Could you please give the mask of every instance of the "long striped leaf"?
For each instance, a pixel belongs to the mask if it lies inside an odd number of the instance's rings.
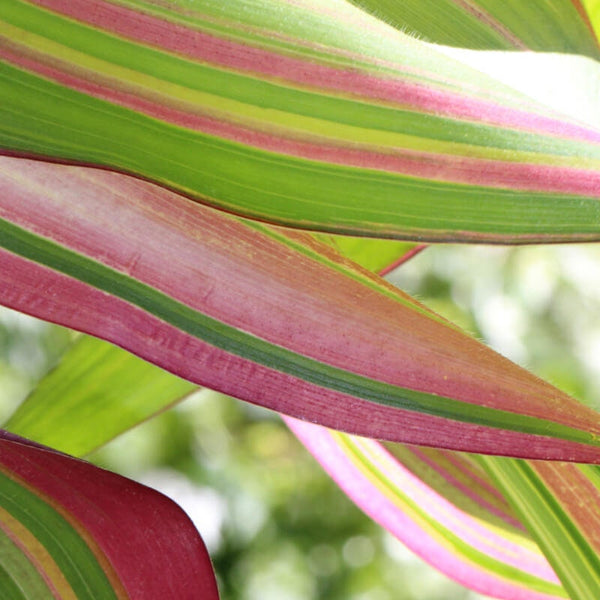
[[[589,462],[600,461],[600,415],[486,348],[381,279],[353,265],[309,236],[250,223],[195,204],[150,184],[108,172],[6,158],[0,162],[0,238],[5,249],[0,254],[0,297],[5,305],[101,336],[191,381],[288,414],[342,430],[371,437],[496,454]]]
[[[466,455],[435,449],[379,443],[286,418],[286,422],[332,477],[358,506],[425,560],[468,587],[502,599],[564,597],[567,589],[570,599],[583,600],[599,596],[600,574],[600,476],[597,467],[535,461],[512,461],[499,457]],[[529,529],[562,580],[564,588],[558,586],[556,575],[523,533],[522,526],[508,507],[505,496]]]
[[[395,445],[384,446],[376,441],[337,432],[286,417],[286,423],[340,486],[367,514],[406,544],[410,549],[444,573],[466,586],[486,594],[505,599],[536,600],[567,597],[557,578],[539,550],[523,530],[502,498],[468,458],[437,450],[425,452],[415,447]]]
[[[152,179],[208,204],[253,217],[306,228],[389,237],[514,242],[600,239],[597,209],[600,192],[600,131],[560,114],[471,66],[479,55],[454,54],[409,38],[344,1],[292,3],[261,0],[249,11],[242,0],[162,3],[136,1],[108,2],[101,0],[4,0],[0,8],[0,147],[7,153],[45,155],[58,160],[99,164]],[[577,72],[574,96],[585,109],[580,111],[592,123],[600,66],[590,59],[573,57],[565,62],[527,54],[527,75],[551,68],[554,79],[570,81]],[[518,58],[509,53],[492,72],[520,70]]]
[[[162,600],[166,598],[218,600],[215,579],[207,552],[191,521],[174,503],[155,491],[89,464],[0,431],[0,591],[6,600],[97,600],[101,599]]]
[[[496,482],[537,541],[562,581],[572,600],[587,600],[600,597],[600,481],[597,470],[578,465],[496,458],[490,461],[485,457],[479,457],[480,461]]]
[[[377,443],[286,418],[292,430],[354,501],[369,515],[435,567],[467,586],[505,598],[521,598],[529,589],[529,599],[564,597],[553,574],[506,504],[478,466],[466,457],[437,450],[395,445],[384,447]],[[179,395],[180,379],[120,349],[95,338],[81,337],[55,370],[48,375],[21,406],[4,427],[43,443],[52,443],[57,449],[80,455],[90,452],[133,425],[168,407]],[[128,383],[132,375],[140,379],[143,394]]]

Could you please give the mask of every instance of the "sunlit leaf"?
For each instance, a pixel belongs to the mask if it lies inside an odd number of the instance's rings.
[[[589,18],[580,0],[552,0],[541,2],[536,1],[506,0],[499,2],[495,0],[424,0],[349,0],[354,4],[361,7],[397,28],[436,43],[462,47],[489,50],[528,49],[537,51],[560,52],[587,55],[598,59],[600,49],[593,34]],[[583,0],[584,5],[590,0]]]
[[[348,435],[287,418],[287,424],[352,500],[374,520],[384,527],[425,560],[463,585],[498,598],[536,600],[567,597],[541,552],[522,529],[505,504],[504,500],[466,458],[436,450],[427,452],[407,446],[383,446],[377,441]]]
[[[0,147],[6,153],[45,155],[59,160],[98,164],[148,177],[205,203],[258,219],[333,232],[430,240],[500,241],[505,243],[599,239],[598,200],[600,193],[600,133],[593,125],[600,66],[586,57],[550,62],[547,56],[523,55],[524,80],[549,68],[557,91],[571,90],[582,116],[563,116],[547,105],[557,95],[544,93],[535,100],[495,76],[521,71],[518,54],[501,54],[489,75],[480,72],[479,53],[456,53],[412,39],[346,2],[285,3],[262,0],[249,11],[242,0],[162,3],[134,1],[114,3],[100,0],[4,0],[0,6]]]

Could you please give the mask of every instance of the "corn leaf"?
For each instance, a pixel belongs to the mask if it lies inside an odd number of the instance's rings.
[[[60,598],[72,600],[125,599],[149,600],[171,598],[217,600],[218,596],[215,579],[206,549],[189,518],[174,503],[155,491],[84,462],[35,444],[0,430],[0,587],[4,597],[13,600],[40,600]]]
[[[412,39],[346,2],[285,3],[262,0],[248,11],[245,2],[107,2],[100,0],[3,0],[0,10],[0,146],[6,154],[41,155],[62,161],[97,164],[151,179],[210,205],[263,220],[328,231],[414,239],[522,242],[600,239],[597,203],[600,195],[600,132],[590,124],[561,114],[495,78],[495,73],[520,70],[513,54],[501,55],[491,77],[479,71],[478,55],[449,54],[447,49]],[[553,64],[546,57],[527,54],[528,71],[540,72],[551,65],[553,79],[571,81],[572,72],[581,73],[574,93],[586,111],[594,106],[600,74],[598,63],[583,57]]]

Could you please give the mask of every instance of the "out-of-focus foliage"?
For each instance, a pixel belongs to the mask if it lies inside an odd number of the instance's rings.
[[[34,319],[22,314],[0,307],[0,422],[4,422],[15,407],[25,396],[34,383],[56,363],[75,335],[67,329]]]

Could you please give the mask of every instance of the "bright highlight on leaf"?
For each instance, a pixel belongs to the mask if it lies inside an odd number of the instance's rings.
[[[60,598],[66,600],[95,600],[102,599],[161,600],[169,598],[218,600],[216,584],[209,557],[202,541],[189,518],[170,500],[151,489],[68,456],[34,444],[5,432],[0,432],[0,590],[6,599],[40,600]]]
[[[6,305],[101,336],[189,380],[284,413],[348,432],[390,440],[507,455],[596,462],[600,460],[600,416],[473,340],[383,280],[354,265],[308,235],[246,222],[193,203],[145,182],[106,172],[6,158],[0,162],[0,230],[3,249],[0,293]]]
[[[488,50],[526,49],[547,52],[560,52],[585,55],[598,59],[600,47],[592,32],[592,24],[582,4],[589,4],[591,0],[552,0],[548,2],[531,1],[526,4],[518,0],[505,0],[501,2],[485,0],[406,0],[399,2],[393,0],[349,0],[353,3],[399,29],[411,32],[432,42],[465,48]]]
[[[497,241],[507,243],[600,239],[600,132],[576,117],[566,116],[470,66],[471,60],[406,36],[349,4],[337,1],[303,5],[264,1],[257,10],[246,11],[243,1],[159,4],[152,2],[108,2],[101,0],[4,0],[0,9],[0,152],[44,156],[68,162],[92,163],[137,174],[173,188],[204,203],[262,220],[325,231],[428,240]],[[600,66],[581,57],[553,68],[554,78],[568,77],[580,64],[587,80],[600,81]],[[579,101],[595,106],[596,86],[578,88]],[[573,37],[592,38],[583,20]],[[508,70],[515,71],[514,55],[506,55]],[[541,55],[538,60],[538,72],[549,64]]]

